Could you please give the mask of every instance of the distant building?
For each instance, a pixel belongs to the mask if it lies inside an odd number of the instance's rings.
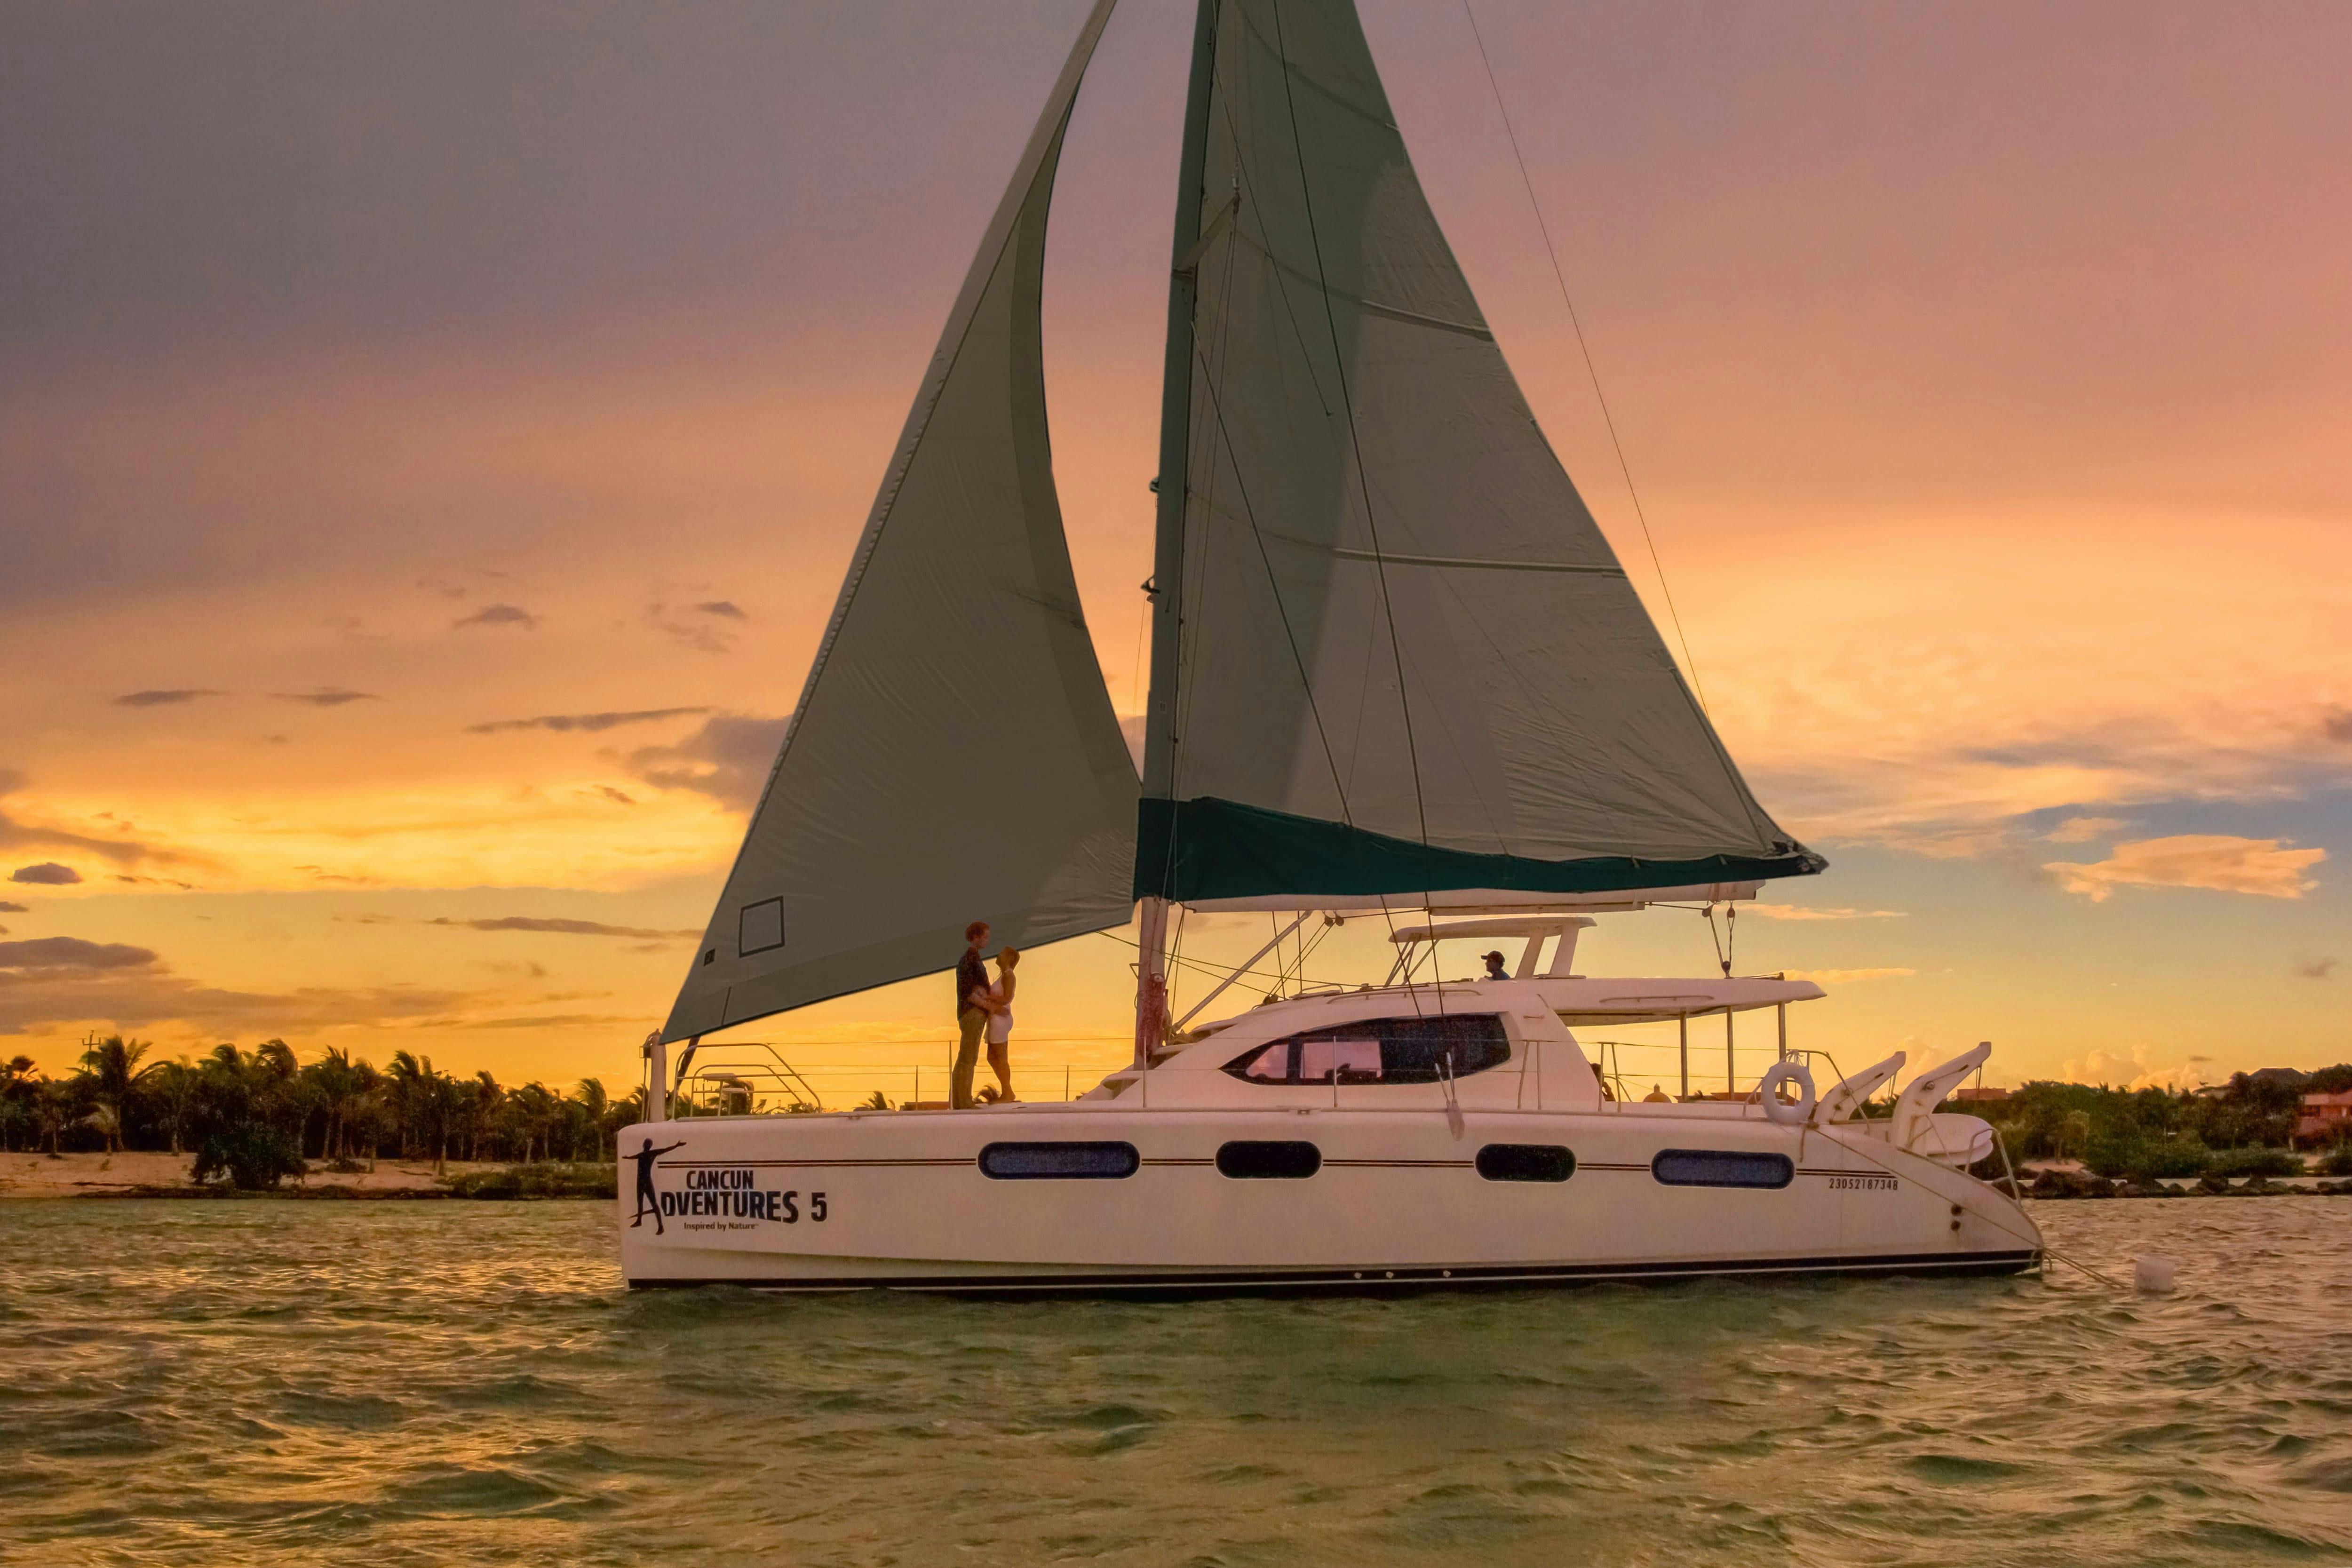
[[[2287,1068],[2273,1067],[2258,1069],[2240,1075],[2244,1079],[2248,1087],[2272,1086],[2290,1089],[2298,1088],[2309,1079],[2310,1075],[2300,1070]],[[2200,1096],[2217,1098],[2228,1095],[2238,1086],[2234,1078],[2228,1082],[2202,1087],[2194,1091]]]
[[[2294,1128],[2293,1140],[2299,1143],[2326,1143],[2352,1137],[2352,1090],[2336,1093],[2307,1093],[2302,1096],[2302,1112]]]

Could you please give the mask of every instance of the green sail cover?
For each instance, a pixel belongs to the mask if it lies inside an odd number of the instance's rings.
[[[1177,600],[1174,681],[1155,684],[1134,890],[1179,900],[1479,888],[1583,891],[1801,874],[1823,864],[1770,821],[1740,778],[1524,399],[1423,196],[1349,0],[1216,0],[1202,178],[1178,226],[1199,236],[1178,259],[1177,298],[1192,301],[1185,472]]]
[[[1049,200],[1068,110],[1114,0],[1099,0],[1083,28],[971,268],[892,459],[763,795],[663,1033],[677,1040],[814,1001],[944,969],[955,961],[968,921],[988,920],[999,940],[1024,946],[1118,925],[1128,920],[1137,780],[1083,620],[1052,477],[1041,363],[1040,293]]]

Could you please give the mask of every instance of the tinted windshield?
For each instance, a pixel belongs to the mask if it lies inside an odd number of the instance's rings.
[[[1457,1078],[1498,1066],[1509,1059],[1509,1045],[1498,1015],[1471,1015],[1370,1019],[1307,1031],[1268,1043],[1227,1064],[1225,1070],[1246,1081],[1273,1084],[1329,1083],[1352,1084],[1433,1082],[1443,1068]]]

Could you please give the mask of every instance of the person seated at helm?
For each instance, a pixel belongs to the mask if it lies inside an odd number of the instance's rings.
[[[1505,966],[1504,954],[1498,951],[1491,951],[1483,956],[1485,973],[1482,978],[1488,980],[1498,980],[1509,978]]]

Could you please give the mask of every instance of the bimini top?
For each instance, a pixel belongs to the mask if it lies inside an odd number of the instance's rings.
[[[1540,1005],[1572,1026],[1654,1023],[1766,1009],[1823,998],[1826,993],[1817,984],[1774,976],[1714,978],[1559,977],[1387,986],[1311,993],[1284,1001],[1271,1002],[1195,1032],[1203,1040],[1245,1019],[1256,1023],[1297,1014],[1331,1015],[1334,1023],[1403,1010],[1434,1015]]]

